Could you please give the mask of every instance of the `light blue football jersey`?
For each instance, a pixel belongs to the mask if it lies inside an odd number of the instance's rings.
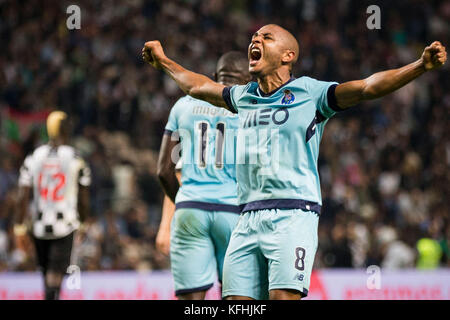
[[[334,92],[337,83],[320,81],[304,76],[297,79],[292,77],[286,84],[269,94],[264,94],[259,88],[257,82],[224,88],[223,96],[229,107],[238,113],[240,122],[237,143],[237,160],[236,171],[238,187],[238,201],[242,211],[265,209],[292,209],[297,208],[309,210],[319,213],[322,201],[317,163],[321,138],[327,120],[340,110],[336,104]]]
[[[204,101],[193,98],[189,96],[184,96],[178,100],[171,110],[164,134],[170,134],[174,140],[179,136],[181,140],[182,170],[181,186],[176,196],[176,208],[192,208],[221,211],[238,212],[235,162],[236,136],[239,123],[238,116],[225,109],[216,107]]]

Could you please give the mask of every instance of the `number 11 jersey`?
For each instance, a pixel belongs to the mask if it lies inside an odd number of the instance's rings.
[[[225,109],[216,107],[206,102],[185,95],[177,101],[171,110],[165,130],[165,134],[171,135],[171,139],[180,139],[181,143],[172,153],[172,161],[177,162],[180,151],[182,163],[182,184],[176,196],[176,208],[195,208],[205,210],[240,212],[237,203],[237,193],[235,163],[236,158],[235,153],[236,139],[239,122],[238,116]]]

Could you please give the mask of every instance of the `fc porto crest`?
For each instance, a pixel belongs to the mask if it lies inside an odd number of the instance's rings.
[[[285,91],[284,89],[284,97],[282,99],[281,103],[285,105],[289,105],[290,104],[295,100],[295,96],[294,95],[291,91],[286,89]]]

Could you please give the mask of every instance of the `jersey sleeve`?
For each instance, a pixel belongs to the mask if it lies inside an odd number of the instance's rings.
[[[331,118],[337,113],[343,110],[338,107],[335,95],[335,89],[339,83],[335,82],[331,82],[321,81],[310,78],[308,78],[307,88],[310,96],[315,101],[318,111],[326,118]]]
[[[178,123],[179,117],[180,112],[183,110],[183,106],[186,102],[187,97],[182,97],[175,103],[170,112],[169,117],[167,123],[165,127],[165,134],[170,134],[175,131],[177,131],[179,127]]]
[[[239,100],[246,91],[248,85],[236,85],[229,87],[225,87],[222,93],[222,96],[224,100],[232,113],[238,113],[238,102]]]
[[[18,182],[19,186],[27,187],[31,187],[32,185],[32,171],[31,173],[32,158],[31,156],[27,156],[23,164],[20,169],[19,180]]]

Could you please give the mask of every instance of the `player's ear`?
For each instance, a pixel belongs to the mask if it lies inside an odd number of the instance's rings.
[[[292,50],[287,50],[283,53],[282,58],[282,63],[285,64],[293,63],[295,61],[296,57],[296,53]]]

